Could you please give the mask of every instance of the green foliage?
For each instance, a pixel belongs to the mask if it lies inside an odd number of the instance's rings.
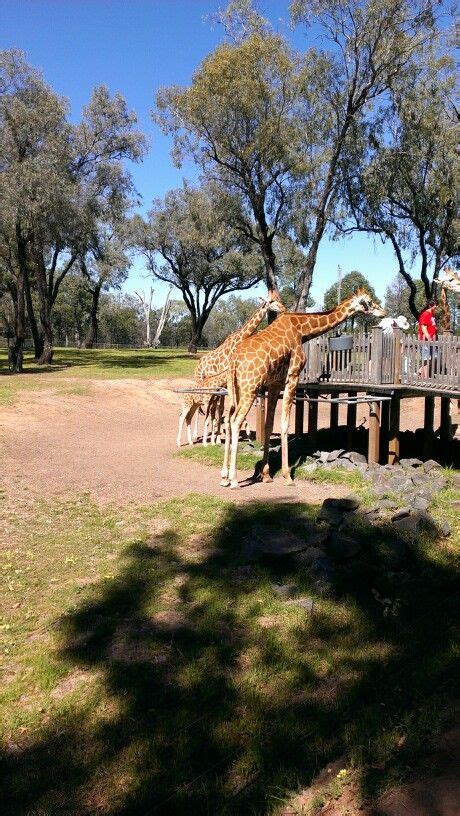
[[[381,302],[377,297],[374,289],[366,277],[356,270],[353,270],[346,274],[341,281],[340,292],[340,302],[352,296],[360,287],[365,289],[376,304]],[[339,301],[338,294],[338,282],[332,285],[324,294],[324,309],[327,310],[334,308]]]
[[[417,322],[412,313],[409,304],[409,297],[410,291],[406,283],[402,277],[398,275],[393,280],[386,289],[384,307],[388,316],[396,317],[400,315],[405,316],[412,328],[415,328]],[[420,280],[415,281],[417,292],[415,303],[417,311],[421,311],[425,303],[426,299],[423,282]]]
[[[133,220],[132,229],[137,245],[146,257],[149,270],[156,277],[171,284],[179,290],[190,313],[192,332],[189,348],[194,351],[200,343],[204,327],[215,303],[226,293],[250,288],[262,278],[261,258],[252,249],[252,245],[229,223],[226,213],[225,201],[215,184],[205,184],[199,188],[194,188],[184,182],[184,188],[168,192],[163,201],[155,201],[147,222],[138,217]]]

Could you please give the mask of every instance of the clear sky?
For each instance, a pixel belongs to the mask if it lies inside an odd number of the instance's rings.
[[[150,152],[141,165],[132,167],[135,184],[143,199],[143,208],[148,209],[152,198],[164,195],[167,190],[181,185],[183,176],[192,179],[197,175],[193,165],[185,165],[179,170],[173,166],[170,156],[171,143],[152,123],[149,113],[153,107],[157,89],[163,85],[189,84],[194,70],[222,38],[222,32],[205,17],[225,5],[225,0],[0,0],[0,48],[20,47],[32,65],[41,69],[47,82],[70,101],[72,119],[77,120],[95,85],[106,84],[111,92],[120,91],[138,115],[139,126],[149,138]],[[369,279],[380,297],[398,270],[390,248],[363,236],[356,236],[351,240],[323,241],[315,270],[312,295],[321,304],[324,291],[336,280],[338,263],[344,274],[356,268]],[[287,25],[289,0],[265,0],[260,7],[276,27],[292,37],[297,48],[308,47],[304,35],[300,30],[291,35]],[[137,261],[125,286],[126,291],[149,287],[149,282],[142,279],[142,263]],[[165,285],[155,281],[156,304],[162,300]]]

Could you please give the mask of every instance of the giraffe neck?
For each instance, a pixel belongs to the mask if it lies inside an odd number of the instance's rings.
[[[252,335],[264,317],[266,313],[267,309],[267,303],[262,303],[260,307],[255,311],[243,325],[235,334],[238,338],[238,340],[242,340]]]
[[[352,298],[350,298],[340,304],[333,309],[327,312],[302,314],[296,313],[296,317],[299,321],[301,331],[303,337],[311,337],[320,335],[334,328],[356,313],[355,309],[352,306]]]
[[[440,333],[443,334],[450,331],[451,327],[451,319],[449,306],[448,304],[446,288],[442,285],[440,295],[439,306],[441,311],[440,326]]]

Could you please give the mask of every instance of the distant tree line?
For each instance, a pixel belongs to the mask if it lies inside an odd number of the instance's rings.
[[[174,329],[191,350],[220,336],[232,323],[216,325],[227,308],[222,298],[242,310],[237,294],[263,281],[269,290],[278,290],[289,308],[306,309],[321,242],[327,234],[338,241],[355,232],[364,232],[392,246],[403,298],[414,320],[424,299],[433,294],[443,265],[458,258],[458,113],[455,103],[455,72],[442,5],[428,0],[292,0],[289,9],[293,25],[315,26],[315,46],[298,52],[255,9],[251,0],[233,0],[216,18],[223,27],[223,41],[198,66],[189,87],[169,87],[159,90],[152,118],[172,140],[172,159],[179,167],[184,159],[195,161],[200,182],[188,183],[153,202],[147,215],[143,215],[127,162],[141,162],[147,145],[124,98],[102,86],[95,88],[79,121],[70,120],[68,105],[17,50],[0,51],[0,316],[11,337],[13,365],[20,371],[25,337],[32,336],[37,362],[50,364],[56,339],[73,339],[88,347],[108,336],[122,336],[132,318],[130,338],[144,321],[144,342],[151,342],[150,322],[166,318],[158,304],[114,294],[126,280],[135,255],[143,258],[148,275],[169,284],[185,306],[172,302],[163,330],[166,339]]]

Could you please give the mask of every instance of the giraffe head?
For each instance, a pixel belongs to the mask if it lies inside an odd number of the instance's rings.
[[[362,288],[358,288],[354,295],[350,298],[349,305],[350,312],[354,314],[362,313],[377,317],[384,317],[386,313],[383,308],[374,302],[368,292]]]
[[[454,292],[460,295],[460,274],[449,268],[446,268],[441,274],[438,279],[438,281],[444,288]]]
[[[280,314],[286,312],[287,310],[286,308],[279,298],[278,293],[274,291],[270,291],[267,298],[260,298],[261,301],[266,305],[267,311],[271,311]]]

